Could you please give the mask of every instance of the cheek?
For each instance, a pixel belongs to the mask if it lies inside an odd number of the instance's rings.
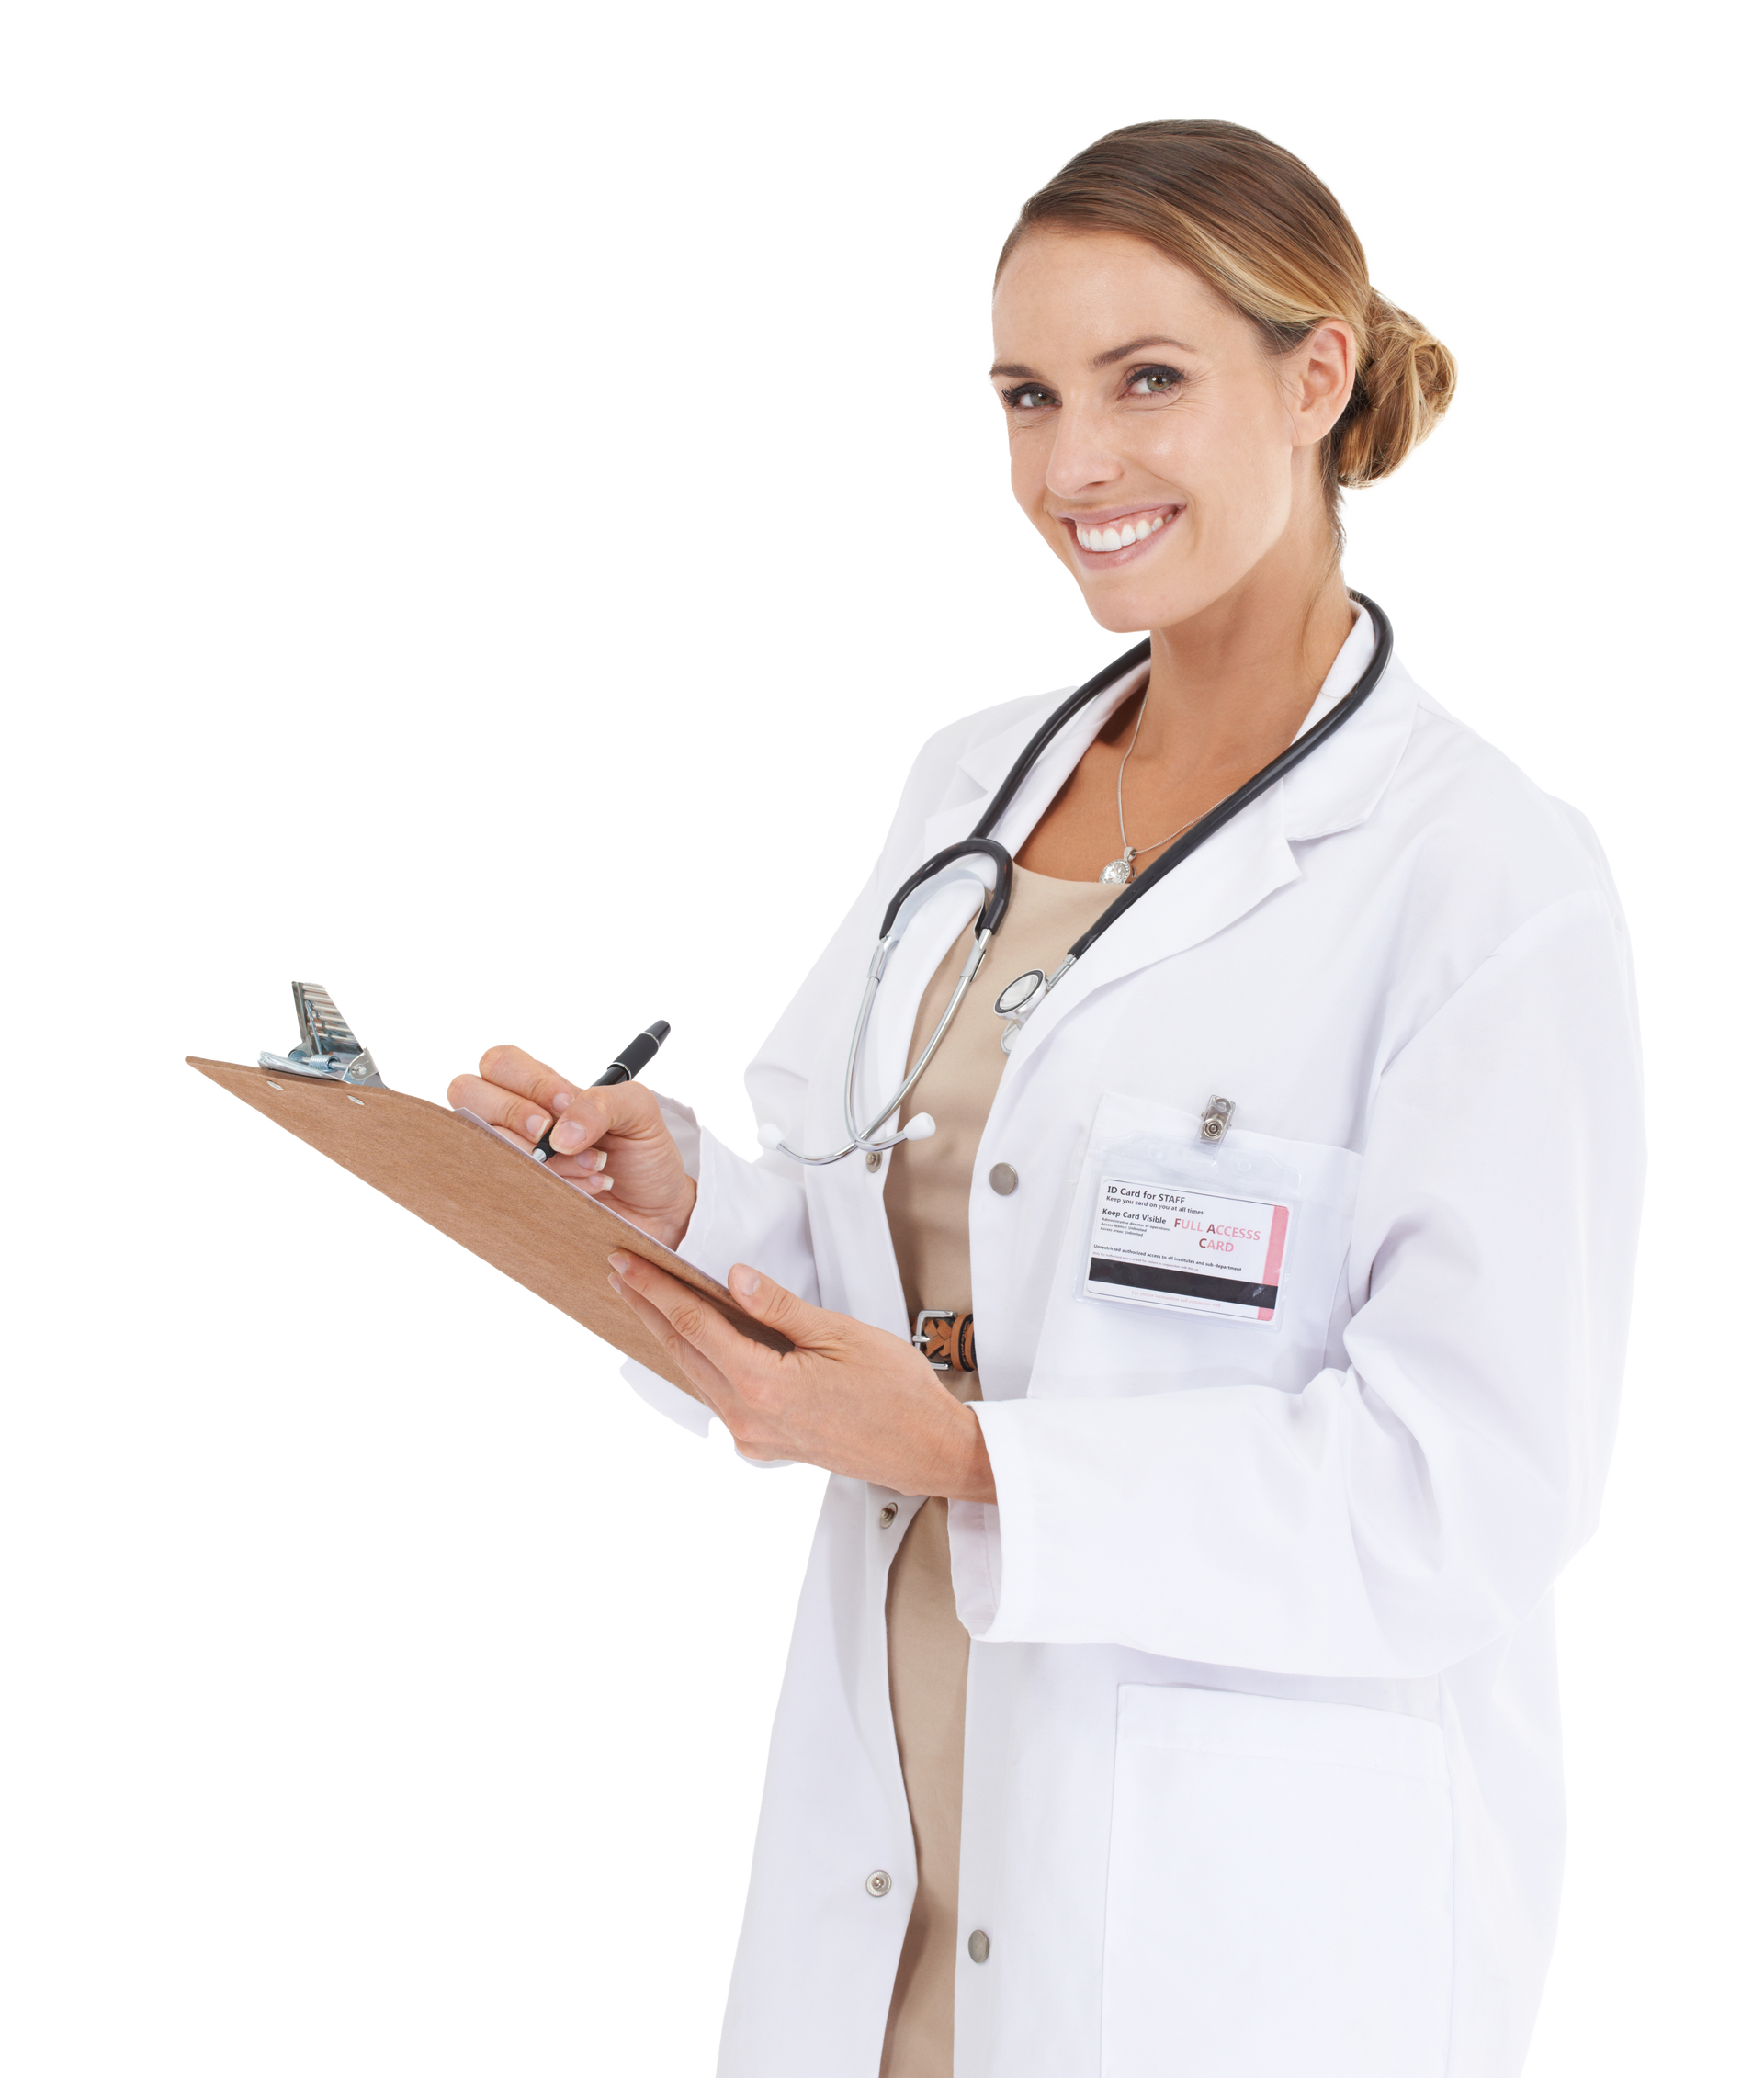
[[[1046,473],[1053,446],[1052,431],[1043,426],[1015,434],[1012,440],[1010,464],[1012,491],[1017,504],[1038,532],[1064,556],[1066,544],[1064,529],[1046,512]]]
[[[1013,496],[1030,516],[1038,520],[1046,482],[1046,474],[1049,442],[1037,436],[1039,429],[1013,430],[1010,432],[1010,475]]]
[[[1180,473],[1193,491],[1199,532],[1219,541],[1260,539],[1283,526],[1291,500],[1291,450],[1283,424],[1272,423],[1266,411],[1253,406],[1195,417],[1181,429],[1181,440],[1171,439],[1170,473]]]

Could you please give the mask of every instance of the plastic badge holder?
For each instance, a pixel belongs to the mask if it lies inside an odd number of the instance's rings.
[[[1146,1305],[1271,1328],[1278,1318],[1283,1270],[1290,1263],[1301,1202],[1301,1174],[1295,1164],[1245,1139],[1205,1142],[1197,1120],[1191,1139],[1140,1131],[1105,1139],[1091,1147],[1085,1168],[1087,1240],[1077,1266],[1076,1296],[1086,1302]]]

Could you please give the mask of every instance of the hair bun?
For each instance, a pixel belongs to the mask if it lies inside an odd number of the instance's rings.
[[[1364,486],[1389,475],[1428,435],[1450,405],[1456,383],[1456,365],[1450,351],[1413,318],[1373,290],[1365,311],[1366,353],[1349,408],[1335,431],[1335,456],[1339,481],[1350,487]]]

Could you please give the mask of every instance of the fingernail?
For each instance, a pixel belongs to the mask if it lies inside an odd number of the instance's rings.
[[[606,1165],[606,1155],[605,1150],[596,1148],[583,1152],[578,1158],[585,1169],[596,1171],[604,1169]]]
[[[567,1120],[553,1130],[552,1144],[557,1150],[567,1153],[572,1152],[582,1146],[587,1138],[586,1129],[578,1121]]]
[[[584,1187],[591,1194],[609,1191],[612,1187],[612,1180],[602,1174],[590,1174],[584,1180]]]
[[[571,1093],[567,1091],[558,1091],[549,1101],[553,1113],[561,1113],[567,1107],[571,1101]]]
[[[628,1271],[630,1266],[630,1258],[620,1251],[612,1255],[607,1259],[614,1271],[620,1273]]]
[[[537,1142],[545,1133],[552,1123],[550,1119],[541,1114],[536,1113],[529,1115],[526,1122],[526,1130],[527,1136]]]
[[[751,1270],[742,1269],[733,1272],[732,1282],[736,1291],[745,1296],[751,1296],[758,1292],[762,1281],[758,1272]]]
[[[622,1297],[624,1293],[624,1287],[618,1276],[609,1274],[608,1282],[615,1293]]]

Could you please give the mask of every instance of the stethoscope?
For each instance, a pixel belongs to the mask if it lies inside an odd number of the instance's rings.
[[[777,1125],[761,1125],[761,1144],[805,1166],[828,1166],[859,1151],[871,1154],[933,1135],[936,1125],[929,1114],[919,1112],[897,1133],[877,1137],[878,1129],[899,1109],[928,1067],[957,1013],[1009,908],[1012,874],[1012,854],[989,835],[1048,745],[1085,706],[1150,659],[1148,638],[1070,695],[1039,728],[1016,761],[970,837],[939,852],[915,871],[888,903],[846,1058],[842,1116],[849,1140],[834,1152],[810,1157],[787,1146]],[[910,920],[930,893],[929,884],[962,859],[989,860],[994,874],[989,887],[975,874],[985,893],[975,926],[975,941],[937,1026],[899,1088],[865,1126],[857,1124],[855,1093],[858,1063],[885,968]],[[1395,647],[1392,625],[1381,606],[1363,593],[1349,593],[1372,618],[1376,637],[1372,659],[1348,694],[1306,733],[1193,825],[1144,875],[1125,886],[1122,893],[1073,944],[1052,975],[1032,968],[1010,983],[996,999],[995,1011],[1005,1020],[1000,1045],[1008,1055],[1025,1021],[1087,951],[1132,907],[1260,796],[1292,771],[1346,723],[1376,688]]]

